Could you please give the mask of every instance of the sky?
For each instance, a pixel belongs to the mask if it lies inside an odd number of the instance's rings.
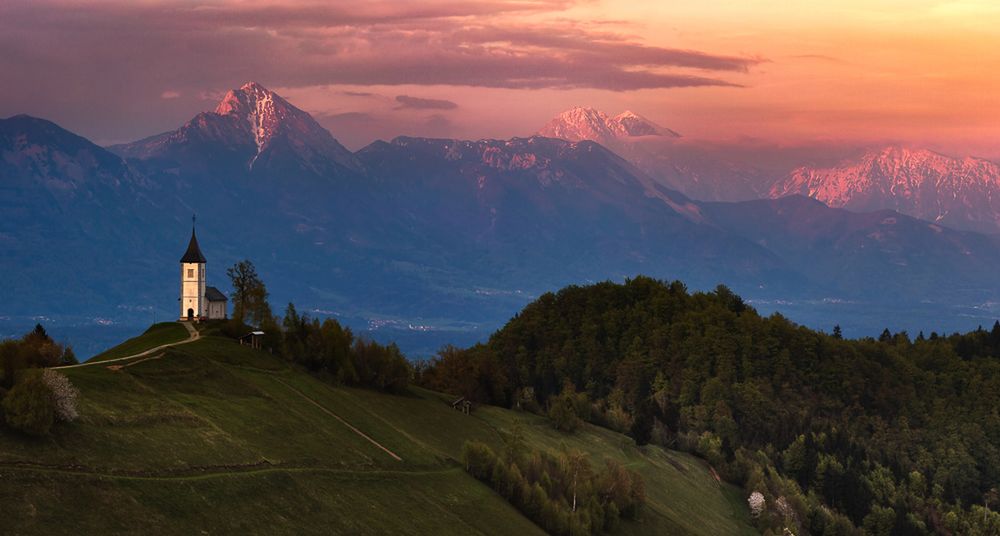
[[[100,144],[120,143],[175,129],[200,111],[211,110],[225,92],[253,79],[310,113],[351,149],[356,149],[376,139],[407,135],[479,139],[530,135],[563,109],[587,105],[614,114],[630,109],[691,139],[763,141],[788,145],[834,142],[903,143],[958,155],[1000,156],[1000,1],[803,0],[775,2],[756,0],[513,0],[327,1],[5,0],[0,3],[0,118],[22,113],[49,119]]]

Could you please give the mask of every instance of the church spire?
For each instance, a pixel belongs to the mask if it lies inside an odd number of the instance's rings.
[[[182,263],[205,263],[207,262],[199,247],[195,232],[195,216],[192,216],[192,235],[187,249],[180,261]]]

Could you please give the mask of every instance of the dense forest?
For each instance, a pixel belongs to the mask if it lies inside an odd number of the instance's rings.
[[[711,293],[691,293],[680,282],[666,283],[642,277],[620,284],[604,283],[544,294],[484,343],[464,350],[448,348],[418,370],[418,381],[433,389],[461,394],[477,401],[549,414],[556,426],[570,434],[581,420],[626,432],[639,443],[653,443],[694,452],[706,459],[724,478],[744,486],[755,522],[763,534],[1000,535],[997,487],[1000,483],[1000,323],[962,335],[884,333],[877,339],[844,340],[836,327],[828,334],[799,326],[778,314],[763,317],[730,290],[721,286]]]

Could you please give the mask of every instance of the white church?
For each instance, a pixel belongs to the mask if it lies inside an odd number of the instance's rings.
[[[195,233],[194,227],[192,227],[192,235],[187,249],[180,261],[181,267],[180,321],[197,321],[227,318],[227,297],[215,287],[206,286],[206,260],[200,249]]]

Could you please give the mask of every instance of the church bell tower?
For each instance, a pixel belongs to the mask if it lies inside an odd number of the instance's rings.
[[[206,260],[201,251],[196,237],[193,217],[192,233],[188,248],[180,260],[181,270],[180,317],[180,321],[198,321],[208,316],[208,305],[205,298],[206,294]]]

